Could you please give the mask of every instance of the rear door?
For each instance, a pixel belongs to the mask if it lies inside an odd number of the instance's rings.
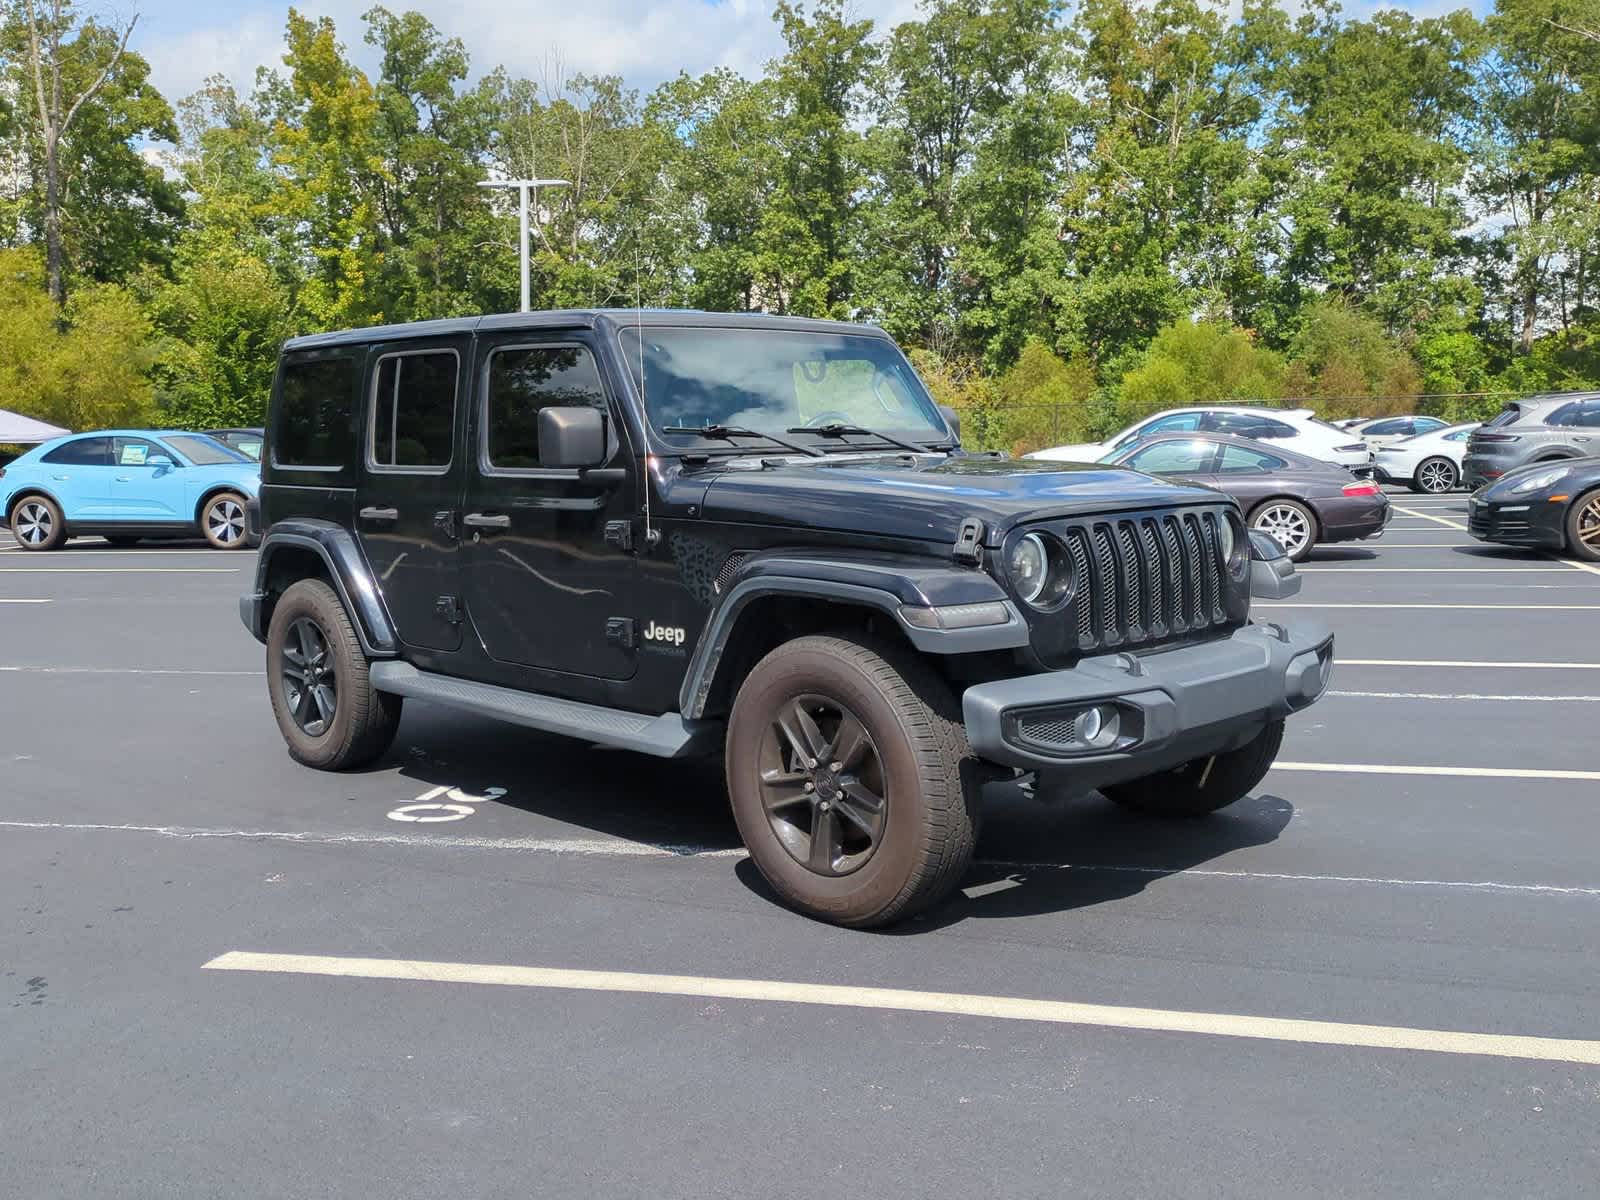
[[[471,358],[471,338],[455,337],[374,345],[369,351],[366,370],[361,467],[356,490],[356,533],[402,643],[417,648],[451,652],[461,645],[459,518],[464,474],[464,403]]]
[[[114,508],[111,438],[106,435],[74,439],[48,452],[41,460],[45,486],[56,496],[66,521],[104,519]]]

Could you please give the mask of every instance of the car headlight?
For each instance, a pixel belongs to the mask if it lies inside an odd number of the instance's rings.
[[[1566,476],[1570,470],[1567,466],[1535,474],[1517,482],[1510,490],[1512,494],[1522,495],[1545,489]]]
[[[1246,548],[1244,531],[1242,524],[1236,524],[1236,519],[1230,515],[1222,515],[1217,522],[1217,528],[1220,550],[1228,571],[1232,576],[1237,577],[1243,574],[1248,564],[1249,556]]]
[[[1007,557],[1007,570],[1016,593],[1025,603],[1037,609],[1050,609],[1060,604],[1072,590],[1073,574],[1070,560],[1061,543],[1054,537],[1038,533],[1029,533],[1017,540],[1012,546]]]

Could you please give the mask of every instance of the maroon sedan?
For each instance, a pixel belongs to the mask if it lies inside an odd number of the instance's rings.
[[[1112,453],[1101,461],[1216,488],[1238,500],[1250,527],[1270,533],[1294,561],[1303,561],[1315,545],[1380,536],[1392,515],[1390,503],[1374,480],[1356,478],[1346,469],[1247,438],[1226,435],[1182,433],[1153,436]]]

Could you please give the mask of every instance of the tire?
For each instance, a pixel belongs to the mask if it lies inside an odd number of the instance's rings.
[[[1300,502],[1285,498],[1264,501],[1250,514],[1249,522],[1252,529],[1260,529],[1273,535],[1293,562],[1303,562],[1315,546],[1319,533],[1319,523],[1312,510]]]
[[[247,543],[246,533],[245,498],[237,492],[220,492],[204,500],[200,515],[200,528],[207,541],[213,548],[226,550],[243,549]]]
[[[1197,759],[1169,770],[1102,789],[1104,795],[1121,806],[1158,817],[1190,819],[1205,816],[1243,798],[1261,782],[1275,760],[1284,732],[1284,721],[1270,722],[1257,737],[1241,748],[1217,755]]]
[[[391,744],[401,717],[403,698],[374,690],[368,675],[369,664],[350,620],[334,590],[321,580],[301,580],[282,593],[273,610],[267,638],[267,678],[274,714],[290,755],[299,763],[328,771],[362,767],[381,757]]]
[[[1409,486],[1412,491],[1425,494],[1441,495],[1454,491],[1460,481],[1460,472],[1450,459],[1443,457],[1433,457],[1425,460],[1418,465]]]
[[[138,536],[124,535],[106,535],[105,539],[109,545],[118,548],[129,548],[137,545],[141,540]]]
[[[1569,551],[1574,558],[1592,562],[1600,562],[1600,488],[1579,496],[1569,507],[1565,525],[1567,543]]]
[[[978,826],[976,774],[956,702],[944,682],[908,651],[852,635],[802,637],[778,647],[759,662],[741,684],[728,725],[725,765],[734,816],[755,866],[787,905],[819,919],[856,928],[884,926],[912,915],[939,900],[955,886],[971,861]]]
[[[66,541],[66,526],[59,507],[48,497],[36,493],[21,498],[13,508],[10,523],[11,532],[21,547],[29,551],[44,551],[58,549]]]

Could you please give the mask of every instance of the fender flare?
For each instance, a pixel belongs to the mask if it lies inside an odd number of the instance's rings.
[[[982,571],[946,566],[910,565],[785,554],[756,557],[741,567],[732,586],[711,613],[690,659],[680,691],[680,711],[687,720],[702,717],[723,656],[752,601],[765,597],[783,595],[870,608],[890,615],[910,643],[920,652],[947,655],[1019,648],[1029,644],[1029,628],[1016,606],[994,579]],[[909,622],[904,609],[938,609],[977,604],[995,604],[1005,608],[1006,622],[968,628],[929,628]]]
[[[0,514],[8,528],[12,513],[17,505],[25,496],[37,494],[46,498],[62,513],[63,522],[70,528],[70,524],[67,520],[65,507],[57,496],[48,488],[42,485],[22,484],[6,498],[4,511]]]
[[[259,641],[265,641],[266,632],[263,614],[271,563],[277,551],[289,547],[308,550],[320,556],[369,658],[394,657],[400,644],[380,590],[353,535],[347,529],[328,521],[301,518],[276,521],[264,535],[258,554],[255,592],[241,599],[241,616]]]

